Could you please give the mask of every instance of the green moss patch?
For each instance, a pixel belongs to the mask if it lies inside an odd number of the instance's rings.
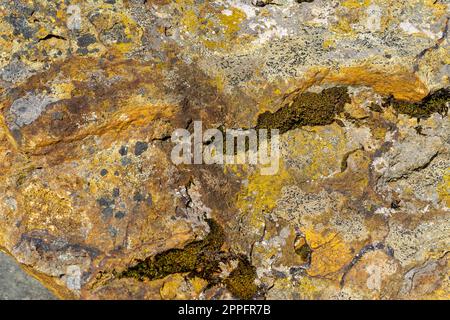
[[[258,116],[257,129],[278,129],[280,133],[284,133],[290,130],[303,126],[310,126],[327,125],[333,123],[336,115],[344,111],[345,103],[350,103],[350,98],[346,87],[336,87],[323,90],[321,93],[304,92],[298,95],[291,103],[284,106],[274,113],[269,112],[265,112]]]
[[[140,281],[161,279],[169,275],[179,273],[188,273],[192,276],[199,277],[208,281],[209,285],[214,285],[223,282],[232,293],[236,296],[243,299],[249,299],[255,295],[257,289],[254,283],[256,276],[255,268],[244,258],[240,256],[238,266],[225,281],[219,278],[219,263],[229,261],[235,259],[235,256],[227,252],[221,250],[224,243],[225,235],[222,227],[213,220],[207,220],[210,227],[210,232],[204,240],[191,242],[182,249],[171,249],[141,261],[125,270],[117,275],[120,278],[134,278]]]
[[[438,113],[444,116],[448,113],[448,105],[447,105],[450,101],[450,89],[444,88],[430,94],[426,97],[420,102],[413,103],[411,102],[392,99],[393,98],[389,99],[388,104],[392,105],[395,110],[399,113],[403,114],[420,119],[424,119],[430,117],[430,115],[434,113]]]
[[[256,295],[257,291],[257,287],[255,283],[256,275],[256,268],[250,264],[246,258],[241,258],[239,261],[238,266],[233,270],[229,276],[225,281],[225,283],[229,291],[234,295],[243,299],[250,299]]]
[[[171,249],[139,262],[135,265],[122,272],[118,277],[129,277],[141,280],[147,279],[152,280],[160,279],[172,274],[189,272],[206,279],[211,279],[212,273],[217,270],[220,259],[220,250],[224,242],[224,233],[222,227],[213,220],[207,220],[210,227],[210,232],[206,238],[200,241],[196,241],[189,244],[182,249]]]

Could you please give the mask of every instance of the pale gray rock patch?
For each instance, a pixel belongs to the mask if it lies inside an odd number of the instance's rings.
[[[25,273],[13,259],[4,253],[0,252],[0,300],[52,300],[56,298],[41,284],[35,279]]]
[[[395,143],[391,151],[386,156],[388,164],[388,167],[384,176],[387,181],[392,181],[409,175],[415,170],[425,167],[438,153],[442,146],[442,140],[438,137],[427,137],[416,135],[417,136],[410,137],[399,143]]]
[[[9,111],[13,118],[13,122],[17,127],[21,127],[25,125],[28,125],[35,121],[45,110],[48,105],[55,101],[55,98],[46,95],[40,94],[27,94],[27,95],[14,101]]]
[[[12,61],[2,69],[0,71],[0,76],[3,80],[7,82],[16,83],[24,80],[30,77],[33,73],[23,62],[18,59],[12,59]]]

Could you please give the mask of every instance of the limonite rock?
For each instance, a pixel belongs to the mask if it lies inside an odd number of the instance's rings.
[[[450,55],[449,32],[450,4],[443,0],[285,0],[263,1],[241,0],[128,0],[0,1],[0,247],[58,298],[76,299],[450,299],[449,265],[450,237],[450,123],[448,113],[450,98]],[[280,156],[273,174],[262,174],[263,163],[177,163],[173,161],[175,131],[182,128],[192,134],[200,120],[203,130],[252,129],[279,132]],[[206,147],[217,141],[194,141],[194,147]],[[263,139],[258,139],[257,150],[262,150]]]

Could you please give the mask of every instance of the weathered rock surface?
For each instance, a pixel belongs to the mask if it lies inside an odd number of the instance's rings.
[[[448,27],[450,11],[448,2],[428,0],[318,0],[303,2],[284,0],[255,4],[248,0],[175,0],[40,1],[0,1],[0,245],[60,298],[101,299],[266,299],[449,299],[450,201],[449,52]],[[278,128],[282,131],[280,170],[274,175],[261,175],[259,165],[175,165],[171,160],[171,133],[179,127],[193,131],[193,121],[202,120],[204,128]]]
[[[0,253],[0,300],[45,300],[54,299],[51,293],[39,282],[28,275],[22,270],[17,265],[11,257],[1,252]]]

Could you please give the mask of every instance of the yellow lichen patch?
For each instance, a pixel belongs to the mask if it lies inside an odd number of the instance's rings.
[[[312,229],[308,229],[304,231],[306,241],[313,250],[324,245],[328,243],[336,237],[336,233],[326,233],[324,234],[316,231]]]
[[[225,82],[224,78],[225,78],[223,74],[218,74],[214,76],[209,82],[211,86],[217,88],[217,90],[222,93],[225,87]]]
[[[119,18],[120,22],[123,23],[125,36],[130,40],[124,43],[117,43],[114,47],[123,54],[130,52],[135,47],[139,46],[140,42],[143,32],[141,28],[135,21],[125,14],[121,14]]]
[[[185,300],[198,298],[198,294],[206,287],[207,283],[204,279],[194,278],[189,280],[185,278],[185,275],[181,274],[174,274],[166,278],[160,290],[160,295],[163,300]]]
[[[22,201],[23,210],[26,214],[25,224],[29,231],[37,229],[45,229],[55,234],[67,235],[80,232],[80,230],[83,226],[83,217],[78,217],[74,215],[69,197],[60,194],[54,191],[35,184],[30,184],[23,190],[23,203]]]
[[[324,293],[324,292],[328,291],[333,292],[333,291],[338,292],[339,288],[336,284],[326,279],[315,278],[307,277],[307,276],[301,278],[298,283],[298,292],[301,299],[307,300],[320,299]]]
[[[429,91],[425,84],[418,78],[418,76],[400,67],[392,68],[384,70],[367,65],[367,66],[344,67],[337,71],[331,72],[325,77],[324,82],[331,83],[337,83],[349,85],[365,85],[373,88],[377,93],[385,95],[393,95],[396,99],[410,101],[421,101],[429,92]]]
[[[70,99],[72,95],[72,91],[73,91],[75,87],[73,83],[74,82],[62,82],[60,83],[55,83],[52,87],[51,89],[52,93],[56,99],[60,100],[65,99]]]
[[[277,300],[281,298],[286,300],[293,299],[307,300],[322,299],[326,299],[332,297],[338,293],[340,289],[337,283],[323,278],[315,278],[304,276],[294,281],[289,278],[277,278],[268,294],[268,300],[275,296]]]
[[[286,157],[295,169],[297,173],[302,179],[315,180],[330,176],[340,171],[341,161],[342,157],[346,154],[346,141],[343,129],[338,124],[333,124],[325,127],[313,127],[306,130],[298,130],[289,132],[286,137],[287,144],[285,149],[290,151],[286,155]]]
[[[246,18],[246,14],[242,11],[237,8],[232,8],[230,9],[231,13],[229,14],[220,13],[219,17],[220,23],[225,27],[224,29],[224,33],[228,39],[230,37],[234,34],[240,29],[240,23]]]
[[[442,201],[447,208],[450,208],[450,168],[447,168],[447,169],[443,177],[443,178],[442,182],[438,185],[438,189],[437,189],[440,200]]]
[[[381,127],[376,127],[371,130],[372,136],[374,139],[379,140],[384,140],[386,136],[387,130],[388,132],[387,128]]]
[[[203,43],[207,49],[213,50],[216,49],[226,49],[226,43],[222,41],[214,41],[206,39],[203,42]]]
[[[189,279],[189,280],[195,293],[198,295],[205,289],[208,284],[208,282],[207,281],[203,279],[198,277],[193,277],[195,278]]]
[[[200,25],[200,20],[197,16],[196,12],[194,10],[190,9],[191,10],[186,10],[183,17],[180,21],[184,26],[187,32],[191,33],[195,33]]]
[[[344,7],[351,9],[357,9],[362,7],[366,7],[369,5],[371,1],[369,0],[346,0],[341,3],[341,5]]]
[[[368,117],[369,116],[369,112],[364,108],[362,107],[360,103],[355,102],[357,101],[352,101],[354,102],[350,104],[346,104],[345,109],[345,110],[349,115],[351,118],[358,119],[363,119]]]
[[[302,79],[300,84],[296,80],[296,86],[298,91],[304,91],[316,84],[320,84],[323,80],[329,73],[331,71],[327,68],[318,66],[316,67],[312,67],[308,69],[305,73],[304,78]]]
[[[186,6],[191,5],[192,5],[196,2],[193,0],[175,0],[176,3],[180,5]]]
[[[209,32],[207,31],[213,27],[213,23],[200,13],[206,8],[204,7],[208,7],[208,3],[195,6],[192,1],[177,1],[176,5],[178,9],[182,13],[179,21],[181,25],[183,30],[191,36],[196,35],[196,34],[203,38],[203,35],[199,35],[200,34]]]
[[[348,34],[353,32],[353,30],[350,23],[347,19],[343,18],[341,18],[338,22],[337,24],[332,26],[331,31],[338,33],[341,33]]]
[[[332,232],[318,232],[312,229],[305,230],[306,239],[312,250],[311,266],[308,270],[308,274],[311,276],[320,276],[329,277],[340,270],[352,260],[352,254],[349,245],[343,241],[339,234]]]
[[[333,39],[328,39],[324,40],[324,41],[322,45],[324,49],[327,49],[335,47],[336,43]]]
[[[429,7],[433,8],[434,11],[436,16],[440,17],[446,15],[444,14],[448,14],[448,5],[443,2],[442,3],[438,1],[434,0],[424,0],[425,5]]]
[[[280,169],[277,174],[271,175],[261,175],[258,170],[249,177],[247,186],[243,188],[238,196],[237,203],[237,207],[241,209],[241,212],[245,215],[249,215],[250,217],[251,224],[256,227],[261,227],[264,223],[264,212],[269,212],[276,206],[276,202],[280,195],[283,186],[287,185],[292,178],[288,171],[284,167],[283,163],[280,164]]]
[[[423,296],[422,299],[427,300],[442,300],[446,301],[450,300],[450,287],[448,286],[446,287],[437,289],[430,294],[426,295]],[[448,273],[447,278],[450,277],[450,273],[449,275]]]
[[[280,194],[282,187],[290,180],[290,176],[286,170],[282,169],[278,174],[272,175],[261,175],[259,172],[250,177],[248,187],[245,193],[245,196],[241,198],[244,199],[246,196],[255,197],[254,201],[252,203],[254,209],[259,210],[263,210],[270,211],[275,207],[277,198]]]
[[[280,279],[276,279],[269,293],[269,295],[268,299],[270,299],[270,293],[276,292],[277,293],[279,292],[283,294],[279,295],[280,294],[276,294],[277,298],[283,297],[281,298],[287,300],[292,298],[289,292],[291,292],[293,288],[293,283],[291,279],[285,278],[278,278]]]
[[[195,37],[196,41],[201,43],[208,49],[213,50],[230,48],[236,44],[236,34],[240,29],[241,22],[245,20],[246,14],[238,8],[232,7],[221,11],[217,8],[213,8],[210,4],[206,3],[202,5],[198,5],[194,6],[180,1],[178,4],[182,14],[180,22],[184,31],[191,37]],[[215,15],[205,15],[204,12],[208,12],[212,10]]]

